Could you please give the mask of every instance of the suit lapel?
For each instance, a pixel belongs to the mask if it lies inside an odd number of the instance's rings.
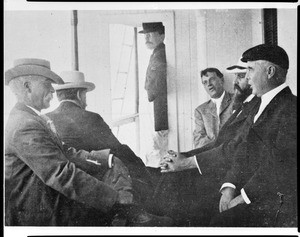
[[[225,109],[229,106],[231,102],[231,98],[228,92],[225,91],[225,94],[223,99],[221,103],[220,110],[220,115],[222,114]]]
[[[15,107],[17,109],[21,111],[26,112],[30,114],[35,117],[35,119],[42,123],[45,128],[49,133],[50,137],[62,148],[62,144],[61,141],[57,135],[53,133],[51,129],[48,126],[46,121],[37,114],[31,109],[24,104],[22,103],[17,103]]]
[[[279,101],[283,98],[287,96],[292,94],[290,88],[288,87],[286,87],[275,96],[266,107],[262,113],[254,124],[253,127],[256,127],[267,118],[269,113],[275,110],[276,110],[276,108],[280,103]]]
[[[210,100],[207,105],[204,109],[204,111],[205,109],[204,114],[211,114],[213,117],[217,118],[218,116],[217,117],[217,112],[216,107],[212,100]]]
[[[232,124],[234,124],[241,121],[246,119],[249,115],[249,114],[254,108],[258,104],[259,100],[257,97],[254,97],[243,109],[242,107],[242,112],[237,116],[236,117],[232,122]]]

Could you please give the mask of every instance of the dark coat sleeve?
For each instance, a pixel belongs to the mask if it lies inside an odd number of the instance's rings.
[[[259,200],[273,193],[274,197],[277,191],[286,194],[296,193],[297,159],[297,130],[296,132],[297,121],[296,108],[291,105],[283,105],[284,108],[290,107],[289,109],[285,109],[268,120],[263,131],[254,127],[250,129],[249,134],[247,138],[247,142],[243,142],[239,147],[238,151],[235,156],[232,168],[228,173],[224,182],[229,182],[235,184],[238,189],[244,188],[247,195],[251,202]]]
[[[71,199],[88,205],[106,212],[110,209],[112,205],[116,202],[118,196],[117,192],[107,185],[93,177],[75,166],[76,165],[68,160],[63,152],[46,131],[42,124],[34,120],[30,120],[23,124],[15,131],[12,139],[12,143],[17,145],[15,147],[18,156],[42,181],[46,185],[61,193]],[[85,152],[83,156],[87,155]]]
[[[257,170],[243,187],[247,195],[251,201],[255,201],[266,195],[267,190],[279,191],[285,194],[290,194],[296,191],[292,189],[296,189],[297,171],[297,133],[296,129],[297,123],[296,118],[296,114],[289,116],[287,117],[284,116],[278,125],[279,129],[276,136],[272,138],[271,142],[261,141],[261,157],[259,166]],[[260,139],[259,134],[257,134],[257,139]],[[287,185],[291,190],[286,190]]]

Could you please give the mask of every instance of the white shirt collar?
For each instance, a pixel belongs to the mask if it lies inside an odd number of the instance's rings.
[[[253,93],[252,95],[251,93],[244,101],[243,103],[248,102],[250,102],[254,97]]]
[[[28,105],[25,105],[28,107],[34,111],[34,112],[40,116],[41,114],[41,112],[32,107]]]
[[[225,95],[225,89],[222,94],[219,98],[211,98],[211,99],[214,103],[218,105],[219,103],[220,105]]]
[[[284,83],[279,86],[269,91],[261,96],[261,104],[259,109],[257,113],[254,118],[254,122],[256,122],[256,121],[262,113],[267,106],[276,95],[281,91],[288,86],[286,83]]]
[[[220,113],[220,107],[223,99],[225,95],[225,89],[223,93],[219,98],[211,98],[214,104],[215,103],[216,104],[217,112],[218,116]]]

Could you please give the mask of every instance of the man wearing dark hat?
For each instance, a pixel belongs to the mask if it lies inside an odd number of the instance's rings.
[[[25,59],[16,60],[13,67],[5,72],[5,84],[9,86],[17,98],[18,102],[12,110],[5,128],[5,224],[11,226],[69,226],[92,225],[109,225],[112,217],[115,213],[126,212],[128,219],[129,225],[136,226],[167,225],[171,223],[169,218],[150,216],[135,205],[131,180],[127,169],[119,159],[111,154],[109,149],[88,152],[83,150],[77,151],[73,148],[63,145],[51,120],[46,116],[41,114],[41,110],[48,108],[54,90],[51,84],[55,83],[59,84],[63,83],[62,79],[56,74],[50,70],[50,63],[42,59]],[[101,213],[106,215],[107,219],[103,222],[99,217]],[[92,217],[89,215],[92,209],[97,210]]]
[[[145,43],[148,49],[153,50],[149,63],[146,74],[145,88],[147,92],[149,102],[153,102],[154,114],[154,128],[155,132],[153,138],[153,151],[150,152],[150,154],[146,154],[146,165],[151,166],[156,168],[159,167],[160,157],[166,154],[166,152],[168,145],[168,119],[167,84],[167,67],[164,41],[165,35],[165,29],[162,22],[152,22],[150,23],[142,23],[143,30],[138,32],[145,35]]]
[[[196,168],[202,173],[203,182],[205,182],[205,177],[211,173],[223,163],[225,171],[230,168],[223,180],[224,184],[221,190],[222,195],[219,206],[220,213],[210,222],[211,226],[242,226],[246,227],[253,226],[297,226],[297,208],[296,145],[296,96],[292,95],[291,91],[285,83],[289,62],[287,54],[281,47],[263,44],[247,50],[243,55],[242,61],[247,62],[247,78],[255,96],[240,112],[236,110],[236,124],[229,119],[228,126],[224,126],[222,130],[227,132],[218,134],[224,138],[220,153],[218,148],[204,150],[196,149],[186,153],[178,153],[171,151],[162,164],[162,172],[170,172]],[[238,133],[234,133],[234,123],[237,127]],[[231,165],[226,167],[229,160]],[[257,98],[261,98],[261,103]],[[191,156],[196,155],[196,159]],[[223,171],[218,168],[218,172]]]
[[[296,103],[297,97],[292,94],[290,89],[285,82],[289,64],[288,56],[284,49],[275,45],[262,44],[249,49],[242,56],[242,61],[247,62],[248,71],[246,76],[252,89],[254,95],[260,97],[262,101],[258,111],[254,117],[252,126],[247,137],[237,148],[233,165],[223,181],[224,183],[221,188],[222,195],[219,207],[221,213],[212,220],[211,226],[240,226],[244,227],[252,226],[297,227],[297,153],[296,144],[297,134],[296,130],[297,120],[297,110]]]
[[[78,71],[65,71],[60,74],[65,83],[54,86],[60,104],[58,108],[47,114],[54,123],[58,133],[65,144],[71,147],[88,151],[97,150],[108,149],[124,163],[129,170],[133,183],[134,188],[137,192],[142,202],[145,202],[147,198],[151,198],[153,194],[153,186],[150,175],[143,162],[127,145],[121,143],[114,135],[109,127],[100,115],[92,112],[85,109],[87,105],[86,98],[86,93],[95,89],[94,83],[85,81],[84,74]]]

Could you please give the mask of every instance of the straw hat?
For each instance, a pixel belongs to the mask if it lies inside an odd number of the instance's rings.
[[[57,74],[52,71],[51,70],[49,61],[43,59],[31,58],[23,58],[19,59],[14,60],[14,67],[10,69],[5,72],[5,85],[8,85],[10,81],[18,77],[23,76],[36,75],[45,77],[53,81],[53,83],[62,84],[63,82],[61,78]]]
[[[59,90],[75,88],[85,88],[88,90],[86,91],[91,91],[95,89],[95,84],[90,82],[86,82],[85,79],[84,75],[82,72],[78,71],[63,71],[60,75],[64,82],[64,84],[57,85],[53,85],[53,86],[55,90]]]
[[[247,71],[247,63],[241,61],[241,58],[240,58],[237,64],[232,66],[228,67],[226,71],[229,73],[246,73]]]

